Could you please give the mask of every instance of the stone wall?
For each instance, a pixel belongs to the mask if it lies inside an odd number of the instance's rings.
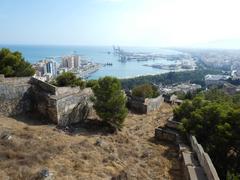
[[[87,119],[88,115],[90,112],[92,108],[92,105],[89,99],[93,94],[90,88],[87,88],[75,94],[65,95],[67,96],[61,96],[51,97],[51,100],[54,100],[56,104],[57,117],[56,121],[57,119],[58,124],[63,126],[69,124],[77,123],[86,119]]]
[[[59,125],[65,125],[78,122],[83,120],[87,118],[89,113],[92,111],[92,104],[89,99],[93,94],[91,89],[86,89],[82,90],[78,87],[57,87],[37,79],[33,77],[13,78],[6,78],[2,75],[0,75],[0,113],[9,116],[21,114],[29,111],[33,110],[38,112],[55,123]]]
[[[31,78],[32,77],[7,77],[7,78],[3,76],[5,75],[0,74],[0,83],[11,84],[28,84]]]
[[[156,110],[159,109],[164,100],[162,96],[159,96],[155,98],[145,98],[147,99],[131,96],[128,97],[128,102],[127,104],[129,109],[135,112],[143,114],[147,114],[148,113]]]
[[[184,173],[184,177],[189,180],[206,180],[204,179],[212,180],[219,180],[219,179],[218,175],[210,158],[208,154],[204,152],[204,150],[200,144],[198,144],[198,143],[195,136],[189,136],[190,142],[191,147],[187,146],[177,132],[177,128],[180,124],[177,122],[173,122],[172,117],[168,119],[167,123],[164,127],[160,127],[155,129],[155,139],[173,142],[177,144],[179,148],[179,156],[182,160],[182,165]]]
[[[175,142],[177,141],[178,135],[177,133],[169,129],[162,127],[158,127],[160,128],[156,128],[155,131],[155,139],[160,140],[168,141],[176,143]]]
[[[166,127],[167,127],[171,129],[178,130],[178,129],[181,124],[182,123],[173,120],[173,117],[171,117],[167,120]]]
[[[147,113],[154,111],[159,109],[161,105],[164,101],[164,98],[161,96],[159,96],[155,98],[145,99],[145,104],[147,107]]]
[[[40,80],[33,77],[32,77],[30,81],[30,82],[33,86],[37,88],[38,91],[44,92],[51,95],[56,95],[57,87],[45,82]]]
[[[206,173],[208,180],[219,180],[219,178],[215,168],[208,154],[204,151],[203,147],[200,144],[199,145],[195,136],[190,135],[190,140],[192,149],[193,149],[197,156],[201,166],[203,167],[205,173]]]
[[[92,105],[89,99],[93,94],[91,89],[89,88],[82,90],[78,87],[57,87],[49,84],[38,79],[32,78],[31,82],[33,91],[33,100],[35,105],[35,109],[43,115],[50,119],[54,122],[61,126],[63,126],[74,123],[77,123],[86,119],[92,108]]]
[[[60,95],[75,94],[80,92],[82,90],[78,87],[57,87],[55,92],[56,93],[54,94],[59,96]]]
[[[5,79],[3,75],[0,75],[0,113],[7,116],[17,115],[31,110],[32,109],[32,105],[30,97],[31,95],[31,85],[28,83],[30,79],[30,77],[16,78],[6,78]]]

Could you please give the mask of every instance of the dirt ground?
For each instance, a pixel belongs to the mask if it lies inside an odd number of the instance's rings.
[[[0,139],[0,179],[6,179],[13,180],[17,179],[22,180],[35,179],[41,170],[48,169],[53,179],[60,180],[91,180],[110,179],[122,172],[131,180],[147,180],[154,179],[167,180],[169,179],[178,180],[182,179],[182,172],[180,166],[180,162],[178,159],[177,147],[170,143],[154,141],[154,129],[160,125],[164,124],[166,120],[172,113],[172,108],[167,104],[163,104],[159,111],[146,115],[138,115],[129,113],[122,131],[115,134],[105,134],[99,130],[92,131],[79,127],[74,135],[70,135],[61,130],[57,130],[54,124],[42,124],[37,121],[28,117],[25,122],[24,117],[10,118],[0,116],[0,133],[10,133],[10,138],[6,139]]]

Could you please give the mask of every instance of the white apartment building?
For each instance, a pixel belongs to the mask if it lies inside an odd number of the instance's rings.
[[[81,57],[77,55],[73,55],[71,56],[67,56],[62,58],[62,64],[61,64],[63,68],[70,68],[68,69],[79,68],[81,65]]]

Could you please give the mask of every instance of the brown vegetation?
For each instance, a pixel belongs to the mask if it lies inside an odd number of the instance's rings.
[[[116,134],[106,135],[98,131],[90,132],[83,128],[78,128],[78,135],[69,135],[62,131],[56,129],[54,125],[50,125],[32,124],[28,122],[22,122],[12,118],[0,117],[0,134],[3,132],[9,132],[12,138],[8,140],[4,139],[0,139],[0,179],[7,179],[8,176],[11,179],[35,179],[39,171],[46,168],[53,173],[54,179],[81,179],[86,180],[110,179],[122,172],[127,174],[128,179],[181,179],[182,173],[180,167],[180,162],[178,158],[177,148],[172,144],[161,142],[155,142],[153,137],[155,127],[163,124],[172,113],[172,108],[165,103],[160,110],[149,115],[141,115],[129,114],[126,119],[124,128]]]

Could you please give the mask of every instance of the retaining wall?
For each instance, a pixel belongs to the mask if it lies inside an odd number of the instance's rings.
[[[178,126],[179,127],[181,123],[173,120],[173,117],[171,117],[167,120],[166,127],[176,130],[178,130]]]
[[[7,116],[17,115],[23,113],[30,111],[32,108],[32,103],[30,98],[31,94],[31,85],[28,83],[30,79],[30,77],[16,78],[6,78],[5,79],[3,75],[0,75],[0,113]]]
[[[170,130],[163,127],[158,127],[160,128],[156,128],[155,131],[155,137],[157,140],[161,140],[173,142],[175,143],[177,141],[178,135],[176,132]]]
[[[208,154],[204,152],[204,150],[201,145],[197,143],[196,137],[191,135],[189,136],[191,147],[187,146],[182,140],[176,130],[179,125],[179,123],[172,120],[172,118],[169,118],[165,127],[160,127],[155,129],[155,137],[157,140],[161,140],[173,142],[177,144],[179,148],[179,155],[182,160],[182,165],[184,173],[184,177],[189,180],[206,180],[204,179],[213,180],[219,180],[219,178],[215,168]]]
[[[206,174],[208,179],[211,180],[219,180],[219,178],[215,168],[208,154],[206,153],[205,152],[203,148],[200,144],[199,145],[195,136],[190,135],[190,140],[192,149],[193,149],[197,156],[201,166],[203,167],[204,171]]]
[[[4,77],[4,75],[0,74],[0,83],[11,84],[24,84],[29,83],[30,79],[32,78],[30,77]]]

